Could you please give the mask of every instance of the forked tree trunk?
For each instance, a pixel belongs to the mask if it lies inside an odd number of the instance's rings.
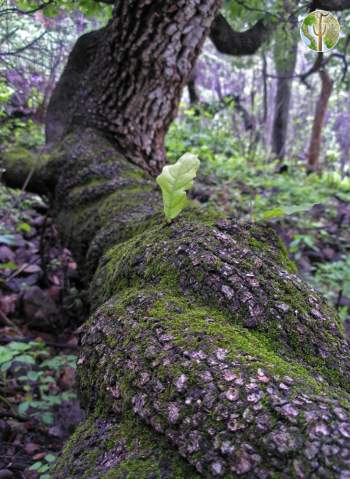
[[[326,70],[320,70],[321,90],[316,106],[310,142],[307,159],[307,168],[308,172],[313,172],[319,170],[319,162],[321,149],[322,135],[322,131],[330,97],[333,89],[333,81]]]
[[[221,0],[180,0],[176,2],[169,0],[133,0],[116,2],[112,21],[102,30],[84,35],[76,44],[48,109],[47,122],[47,142],[56,141],[77,124],[94,127],[109,135],[119,149],[132,161],[153,173],[158,173],[165,161],[164,136],[176,113],[182,90],[188,79]]]
[[[161,479],[228,478],[348,478],[350,459],[350,350],[343,329],[331,308],[297,277],[278,240],[266,227],[240,226],[193,207],[171,224],[165,223],[161,210],[161,199],[153,179],[145,170],[154,171],[161,163],[160,157],[152,164],[154,121],[154,113],[168,122],[179,98],[179,92],[202,41],[196,34],[198,28],[204,35],[218,6],[209,0],[188,0],[183,4],[164,1],[158,2],[137,2],[119,2],[116,17],[109,26],[109,42],[130,60],[115,70],[119,51],[104,50],[111,67],[108,99],[101,93],[107,77],[95,78],[99,66],[105,61],[98,43],[85,40],[100,37],[105,48],[108,43],[104,31],[83,38],[73,52],[50,109],[49,127],[56,123],[61,139],[32,176],[33,188],[53,188],[55,217],[62,236],[75,254],[88,289],[91,317],[82,329],[82,344],[78,367],[80,396],[88,416],[67,445],[53,475],[54,479]],[[152,95],[154,65],[169,47],[172,53],[187,51],[188,62],[174,68],[174,89],[162,79],[156,81],[164,98]],[[178,20],[177,29],[142,62],[142,47],[152,48],[143,37],[144,31],[167,32],[169,15]],[[7,179],[18,181],[32,166],[17,157],[8,157]],[[135,31],[133,37],[113,30],[132,3],[134,7]],[[78,105],[69,111],[68,84],[75,88]],[[152,11],[158,20],[150,31],[148,22],[140,23],[141,14],[152,23]],[[126,91],[127,78],[140,109]],[[126,44],[139,59],[137,75],[134,56],[127,55]],[[134,139],[129,131],[131,118],[135,118]],[[119,133],[119,119],[125,121],[126,132]],[[150,136],[151,151],[146,149],[147,137],[143,138],[141,132]],[[84,45],[89,47],[84,56],[76,55]],[[85,96],[80,84],[88,88],[92,99]],[[190,27],[195,18],[198,23],[194,32]],[[146,125],[140,125],[138,115],[143,117]],[[118,87],[124,90],[125,105]],[[125,156],[116,150],[115,145],[123,149]],[[95,82],[96,93],[88,82]],[[153,109],[152,97],[159,108]]]

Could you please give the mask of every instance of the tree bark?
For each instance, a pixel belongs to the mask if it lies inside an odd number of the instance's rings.
[[[220,0],[181,1],[161,0],[152,1],[146,0],[116,1],[112,21],[100,31],[84,35],[76,44],[48,109],[47,124],[47,142],[56,141],[76,125],[82,125],[97,128],[112,138],[119,150],[131,160],[153,174],[158,173],[165,161],[164,136],[176,113],[182,89],[186,83],[220,4]]]
[[[317,9],[322,9],[332,11],[341,11],[346,9],[350,9],[350,0],[314,0],[313,2],[312,0],[310,7],[310,11],[313,11]]]
[[[220,53],[237,56],[247,55],[251,55],[255,53],[265,41],[267,41],[275,27],[269,20],[268,18],[259,20],[253,27],[243,32],[235,32],[223,15],[219,14],[215,19],[210,30],[210,38]]]
[[[262,56],[262,69],[263,91],[263,110],[262,121],[261,121],[264,126],[266,125],[268,114],[268,90],[267,69],[267,61],[265,52]]]
[[[307,168],[308,172],[318,171],[319,167],[319,163],[321,148],[322,132],[324,121],[328,106],[329,101],[333,88],[333,81],[326,70],[320,70],[321,90],[316,106],[314,119],[311,136],[307,160]]]
[[[217,477],[269,478],[274,477],[346,478],[350,459],[350,382],[349,345],[334,312],[319,295],[299,279],[274,234],[264,226],[239,226],[195,209],[186,212],[171,225],[162,220],[160,196],[151,178],[116,152],[114,146],[96,130],[79,128],[61,142],[44,168],[56,177],[55,216],[62,237],[75,254],[89,289],[91,317],[82,330],[82,343],[78,369],[80,397],[88,417],[69,442],[53,476],[57,479],[148,477],[180,478]]]
[[[319,295],[300,280],[278,239],[264,226],[248,225],[242,226],[195,208],[189,209],[171,224],[165,223],[161,210],[161,199],[154,181],[147,171],[155,171],[149,153],[113,129],[113,121],[106,129],[98,122],[101,117],[129,118],[130,113],[110,111],[100,89],[96,94],[88,84],[102,59],[96,54],[101,48],[85,35],[74,50],[54,98],[49,120],[63,127],[56,145],[41,160],[32,177],[52,191],[55,218],[63,239],[75,254],[88,291],[91,317],[81,329],[81,352],[78,362],[80,399],[87,412],[87,417],[67,445],[53,475],[54,479],[179,478],[219,477],[234,478],[347,478],[350,464],[350,349],[342,326],[333,311]],[[169,43],[175,52],[192,48],[187,58],[194,60],[201,41],[192,30],[191,37],[197,39],[187,46],[187,19],[175,40],[168,35],[162,49]],[[216,12],[216,5],[209,0],[187,0],[186,5],[203,26]],[[160,54],[156,48],[154,62],[146,61],[140,74],[146,83],[135,83],[141,91],[133,91],[141,108],[158,59]],[[86,122],[78,115],[80,102],[74,111],[67,110],[70,101],[63,93],[64,85],[74,85],[77,98],[84,98],[89,116]],[[175,74],[174,87],[160,83],[166,109],[179,99],[180,80]],[[123,87],[127,77],[134,78],[134,61],[117,72],[112,61],[113,80]],[[171,8],[168,1],[157,5],[159,32]],[[126,55],[123,41],[136,50],[139,41],[112,31],[120,39],[119,50]],[[72,61],[81,46],[85,52],[86,40],[90,47],[88,56],[77,55],[78,65]],[[24,156],[16,176],[25,175],[28,158]],[[149,23],[139,24],[136,11],[138,33],[141,38]],[[88,87],[93,98],[89,101],[79,84]],[[182,81],[186,82],[191,70],[185,64]],[[134,131],[153,132],[151,126],[139,126]],[[106,37],[103,31],[96,34],[105,47]],[[153,122],[152,109],[147,111],[146,122]],[[110,87],[110,92],[121,101],[122,95]],[[134,101],[126,95],[124,108]],[[172,1],[174,18],[180,14]],[[127,10],[131,2],[122,2]],[[13,160],[8,158],[8,171]]]

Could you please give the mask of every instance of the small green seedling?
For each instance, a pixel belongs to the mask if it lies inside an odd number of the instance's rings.
[[[162,173],[158,176],[156,180],[162,191],[164,207],[164,212],[166,217],[169,222],[178,216],[179,214],[187,204],[186,190],[188,190],[192,187],[194,178],[196,177],[197,171],[200,165],[200,161],[196,155],[188,153],[186,153],[173,165],[168,165],[163,168]]]

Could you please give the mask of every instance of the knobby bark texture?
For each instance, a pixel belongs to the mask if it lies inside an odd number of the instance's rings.
[[[55,175],[55,216],[62,236],[75,253],[89,288],[91,318],[81,329],[82,343],[78,364],[80,397],[88,417],[69,441],[54,473],[54,478],[182,478],[213,477],[273,478],[277,477],[318,478],[348,478],[350,465],[349,347],[343,329],[334,312],[316,293],[299,279],[277,238],[264,226],[250,225],[240,226],[198,209],[189,210],[171,225],[163,220],[159,193],[149,175],[116,152],[113,144],[96,130],[78,128],[58,144],[43,168],[46,178]]]
[[[86,35],[78,42],[53,100],[49,121],[63,127],[54,144],[41,154],[31,184],[43,191],[50,188],[55,218],[63,239],[75,254],[88,291],[91,316],[81,330],[81,353],[78,361],[79,393],[88,416],[69,441],[53,473],[55,479],[137,479],[237,478],[350,478],[350,349],[342,326],[335,313],[318,294],[298,277],[277,237],[264,226],[236,224],[198,207],[189,209],[170,225],[163,220],[161,197],[152,176],[154,164],[146,151],[137,150],[133,141],[123,146],[124,133],[113,132],[113,116],[119,114],[107,108],[108,100],[90,89],[93,104],[76,85],[72,95],[79,100],[77,110],[71,110],[61,85],[87,84],[103,60],[97,52],[101,48]],[[35,158],[19,152],[8,157],[6,178],[14,183],[35,166]],[[206,23],[217,11],[211,0],[187,0],[181,11],[189,8]],[[122,26],[114,32],[110,24],[104,31],[95,33],[105,46],[105,31],[120,38],[120,51],[126,53],[123,41],[133,48],[140,43],[136,39],[131,43]],[[179,79],[174,82],[174,93],[164,85],[158,94],[165,94],[164,109],[178,98]],[[158,7],[159,19],[181,13],[164,0]],[[92,127],[79,118],[81,101],[92,111]],[[113,93],[121,101],[117,88],[125,88],[122,78],[126,74],[122,68],[114,79],[118,86]],[[145,68],[152,72],[160,54],[156,48],[152,62],[145,56]],[[128,126],[129,105],[134,100],[124,91],[126,113],[120,112]],[[144,82],[137,85],[144,94],[151,80],[141,71]],[[103,127],[99,100],[106,106],[105,118],[109,126]],[[148,22],[136,24],[140,35],[148,29]],[[130,86],[136,68],[130,55]],[[200,41],[192,31],[193,47],[196,52]],[[144,98],[135,89],[141,114]],[[80,47],[88,54],[82,62],[80,54],[73,60]],[[144,119],[153,123],[152,108]],[[151,20],[154,2],[147,2]],[[120,2],[126,10],[134,2]],[[142,128],[136,121],[135,138]],[[163,30],[161,21],[152,31]],[[186,43],[187,36],[185,32],[179,41]],[[166,41],[174,48],[171,35]],[[119,54],[112,53],[113,63]]]
[[[321,149],[322,135],[322,130],[327,110],[330,97],[332,93],[334,82],[326,70],[321,70],[319,74],[321,82],[321,89],[319,97],[317,101],[309,148],[307,159],[307,168],[309,172],[317,171],[319,168],[319,162]]]
[[[153,174],[158,173],[165,161],[164,137],[169,125],[176,115],[182,89],[189,77],[204,40],[210,29],[210,37],[219,51],[233,55],[253,54],[269,36],[273,28],[268,20],[261,20],[246,32],[235,32],[222,15],[216,15],[222,0],[174,1],[125,0],[116,2],[113,18],[105,28],[83,35],[76,44],[49,104],[46,119],[46,138],[48,143],[53,143],[64,137],[74,126],[79,125],[94,127],[109,135],[119,150],[129,159]],[[192,87],[190,92],[193,99],[195,91]],[[189,87],[194,86],[190,80]]]

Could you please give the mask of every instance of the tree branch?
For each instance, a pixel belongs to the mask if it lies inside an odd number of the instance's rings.
[[[217,49],[221,53],[238,56],[243,55],[251,55],[255,53],[263,43],[269,38],[273,28],[265,19],[261,19],[251,28],[244,32],[238,32],[234,31],[226,19],[220,13],[213,22],[210,33],[210,38]]]
[[[16,50],[7,52],[0,52],[0,57],[5,56],[15,56],[26,50],[31,48],[47,34],[47,31],[44,31],[37,37],[29,43],[21,47]]]
[[[350,0],[314,0],[311,2],[310,9],[312,10],[319,9],[323,9],[331,11],[339,11],[347,9],[350,9]]]

